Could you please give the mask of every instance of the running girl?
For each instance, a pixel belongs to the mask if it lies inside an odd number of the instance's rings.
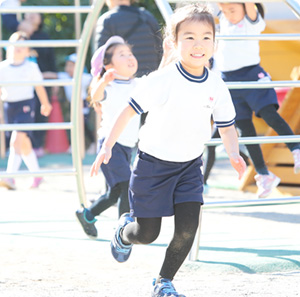
[[[100,164],[109,162],[114,144],[129,121],[137,114],[148,112],[146,122],[140,131],[139,150],[131,176],[129,193],[131,213],[122,216],[111,244],[112,253],[115,259],[120,262],[126,261],[130,255],[133,244],[149,244],[157,238],[160,232],[162,217],[175,215],[175,228],[174,235],[168,247],[159,275],[153,283],[152,297],[165,296],[181,297],[185,296],[176,292],[172,280],[188,254],[191,248],[197,228],[200,208],[203,203],[203,177],[200,168],[202,164],[201,158],[205,144],[211,137],[211,115],[218,128],[231,163],[241,177],[247,167],[239,154],[237,135],[234,125],[235,111],[226,85],[220,78],[205,67],[214,52],[215,30],[214,18],[207,8],[194,4],[177,9],[166,29],[168,40],[173,43],[178,60],[151,74],[132,92],[129,104],[121,113],[105,141],[91,168],[91,176],[97,175]]]

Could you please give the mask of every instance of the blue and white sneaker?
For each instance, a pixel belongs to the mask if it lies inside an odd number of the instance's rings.
[[[131,253],[132,248],[133,244],[127,245],[125,245],[121,240],[120,235],[120,231],[128,224],[134,222],[134,220],[130,215],[129,213],[124,213],[119,219],[118,223],[118,227],[113,238],[111,242],[111,251],[114,258],[119,262],[123,262],[127,261]]]
[[[155,284],[156,280],[157,279],[154,279],[153,284],[153,288],[152,292],[151,297],[166,297],[164,296],[173,297],[185,297],[185,295],[179,294],[178,294],[173,285],[171,281],[172,280],[162,278],[160,281],[160,283]]]

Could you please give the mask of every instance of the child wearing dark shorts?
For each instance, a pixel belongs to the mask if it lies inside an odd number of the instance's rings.
[[[214,18],[207,8],[196,4],[181,7],[174,12],[166,30],[167,37],[164,43],[165,58],[169,57],[169,52],[173,49],[178,59],[146,77],[131,93],[129,104],[117,118],[91,168],[91,176],[96,175],[101,164],[108,164],[112,154],[112,149],[120,134],[134,116],[148,112],[146,122],[140,129],[138,145],[139,149],[132,171],[129,188],[130,213],[123,214],[119,220],[118,228],[111,242],[112,255],[119,262],[127,261],[131,253],[133,244],[149,244],[157,238],[160,232],[162,217],[174,215],[174,234],[167,248],[164,260],[158,277],[154,280],[151,295],[153,297],[167,296],[174,297],[185,297],[177,292],[172,281],[190,251],[198,225],[200,209],[203,202],[203,177],[200,168],[202,164],[201,158],[206,142],[210,139],[212,115],[221,135],[232,165],[241,177],[247,166],[239,154],[237,135],[234,126],[235,111],[227,87],[219,76],[209,71],[205,66],[213,54],[215,30]]]
[[[279,107],[275,90],[271,88],[263,89],[234,89],[230,90],[231,95],[236,111],[236,125],[241,132],[241,137],[252,137],[257,135],[255,129],[252,119],[253,110],[256,116],[261,118],[280,135],[295,135],[284,119],[278,114],[277,110]],[[218,49],[216,56],[217,67],[222,73],[223,80],[227,82],[244,81],[269,81],[271,80],[268,74],[260,65],[259,48],[259,44],[257,40],[219,40]],[[259,34],[265,29],[265,23],[263,19],[263,10],[261,5],[249,2],[245,3],[220,3],[219,7],[221,11],[220,18],[220,35],[254,35]],[[258,189],[257,194],[259,198],[267,197],[280,182],[280,178],[269,171],[265,163],[260,146],[257,144],[246,145],[246,146],[257,173],[255,178]],[[286,143],[293,155],[294,161],[294,173],[300,173],[300,143]]]
[[[92,103],[96,112],[101,114],[102,117],[101,126],[98,131],[98,153],[102,147],[104,142],[108,134],[109,128],[113,125],[113,120],[124,107],[128,105],[129,95],[137,83],[139,79],[133,77],[137,70],[138,62],[132,53],[131,48],[120,36],[112,36],[107,42],[94,53],[91,61],[93,80],[91,84]],[[138,139],[139,123],[140,119],[137,116],[122,133],[113,149],[113,156],[108,164],[102,164],[101,169],[108,187],[107,193],[101,196],[88,207],[77,210],[76,215],[85,233],[94,239],[99,234],[95,225],[97,216],[113,205],[118,204],[118,217],[129,211],[128,191],[129,181],[131,173],[131,159]]]
[[[1,98],[4,102],[4,108],[6,115],[7,123],[12,124],[33,123],[35,116],[35,109],[34,90],[35,90],[41,103],[41,114],[45,116],[49,115],[52,109],[44,86],[9,86],[2,86],[0,92]],[[0,63],[0,81],[22,81],[26,82],[35,81],[43,80],[42,74],[37,64],[26,59],[29,55],[29,47],[9,46],[7,50],[7,59]],[[32,139],[32,131],[18,131],[14,130],[11,135],[9,154],[6,173],[14,173],[18,171],[23,160],[30,171],[35,172],[39,171],[39,166],[37,158],[32,146],[31,137]],[[15,180],[12,178],[4,178],[0,181],[0,185],[11,190],[16,189]],[[9,40],[13,42],[29,39],[24,32],[18,31],[11,35]],[[29,188],[37,188],[42,181],[42,177],[34,177]]]

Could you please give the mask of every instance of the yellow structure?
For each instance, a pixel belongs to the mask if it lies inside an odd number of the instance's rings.
[[[300,65],[300,40],[292,41],[260,41],[260,48],[261,64],[264,69],[269,72],[273,80],[290,80],[290,75],[294,67]],[[300,33],[300,20],[266,20],[267,27],[263,33],[270,34],[299,33]]]
[[[298,41],[260,41],[260,46],[261,64],[266,71],[270,73],[273,81],[280,80],[299,80],[300,76],[300,40]],[[293,171],[293,159],[291,153],[285,144],[261,144],[262,151],[269,170],[281,178],[281,183],[273,193],[276,197],[277,195],[286,196],[300,195],[300,175],[295,175]],[[300,88],[291,88],[286,94],[283,102],[279,110],[280,114],[289,124],[295,134],[300,134]],[[263,33],[273,34],[296,33],[300,33],[300,20],[269,20],[265,31]],[[254,179],[255,171],[251,164],[248,169],[240,189],[254,192],[257,190]],[[273,136],[277,135],[273,129],[269,128],[263,120],[254,116],[254,123],[258,134],[268,136]]]

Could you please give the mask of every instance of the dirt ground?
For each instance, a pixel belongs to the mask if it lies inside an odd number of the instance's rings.
[[[122,264],[115,262],[110,253],[110,241],[116,225],[117,209],[113,207],[103,213],[96,224],[100,235],[96,241],[86,237],[75,218],[74,214],[79,205],[74,177],[52,177],[45,177],[45,181],[38,190],[27,190],[28,178],[17,179],[18,191],[0,190],[0,257],[1,261],[0,276],[0,297],[129,297],[150,296],[152,279],[157,276],[163,259],[166,247],[172,234],[173,220],[169,218],[164,219],[161,234],[153,244],[146,246],[134,246],[130,260]],[[208,209],[203,214],[198,261],[191,261],[187,259],[174,280],[174,284],[178,291],[187,297],[248,296],[254,297],[263,296],[289,297],[300,296],[300,204],[293,205],[257,207],[230,209]],[[255,199],[254,194],[230,190],[211,189],[205,200],[210,201],[218,199]],[[85,168],[85,182],[88,199],[97,197],[101,189],[101,183],[87,177],[88,168]]]

